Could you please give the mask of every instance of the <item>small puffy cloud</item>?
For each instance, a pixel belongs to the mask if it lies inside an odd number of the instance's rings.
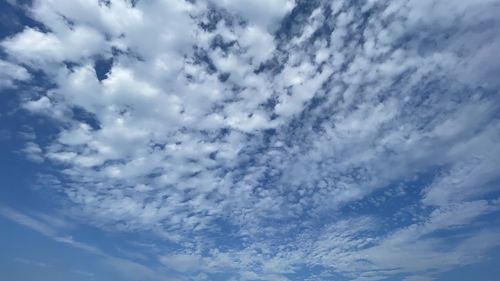
[[[15,87],[15,83],[21,81],[27,80],[31,78],[30,73],[23,67],[4,60],[0,60],[0,89],[5,88],[11,88]]]
[[[1,42],[1,46],[16,60],[27,64],[36,69],[43,68],[49,70],[48,66],[66,61],[77,61],[83,58],[97,54],[103,51],[105,47],[104,36],[91,28],[84,26],[75,26],[61,34],[43,32],[34,28],[27,27],[20,33]]]
[[[43,153],[43,152],[39,145],[33,142],[28,142],[25,147],[22,151],[26,156],[29,159],[35,162],[42,163],[40,162],[44,162]]]
[[[28,110],[33,112],[40,113],[46,112],[52,108],[52,104],[50,100],[50,99],[45,96],[43,96],[37,100],[35,100],[29,101],[24,104],[24,107]]]

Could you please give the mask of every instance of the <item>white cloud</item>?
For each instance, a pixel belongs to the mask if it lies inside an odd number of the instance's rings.
[[[0,89],[6,88],[10,88],[15,87],[15,83],[18,81],[22,81],[27,80],[31,77],[30,73],[23,67],[4,60],[0,60]]]
[[[3,206],[0,210],[0,214],[5,217],[19,224],[32,229],[44,235],[49,236],[55,236],[55,231],[49,226],[21,213],[15,211],[11,209]]]
[[[24,264],[32,266],[42,267],[46,267],[51,266],[48,264],[43,262],[31,260],[30,259],[22,258],[17,257],[17,258],[14,259],[14,261]]]
[[[200,257],[184,254],[175,254],[177,255],[164,256],[160,258],[161,263],[165,264],[165,265],[174,270],[181,272],[189,272],[198,270],[200,266]]]
[[[33,142],[28,142],[25,147],[22,151],[27,157],[29,159],[35,162],[41,163],[44,162],[43,153],[43,152],[39,145]]]
[[[396,274],[412,275],[465,265],[497,243],[488,229],[471,231],[443,252],[438,246],[447,241],[433,235],[440,230],[459,234],[463,227],[498,209],[494,202],[482,198],[496,190],[498,147],[498,97],[488,93],[497,64],[486,60],[498,42],[485,40],[499,24],[485,25],[493,19],[495,1],[461,2],[445,13],[446,5],[432,1],[367,1],[363,6],[340,0],[334,7],[288,1],[157,2],[139,1],[134,7],[126,1],[114,1],[109,5],[86,1],[37,1],[30,14],[50,31],[28,28],[0,43],[11,60],[43,71],[56,86],[41,97],[25,100],[23,107],[33,113],[47,115],[58,121],[59,132],[48,145],[30,141],[24,152],[63,166],[61,173],[67,182],[60,189],[87,221],[104,228],[151,232],[176,245],[180,251],[161,253],[159,262],[190,277],[226,271],[243,281],[261,276],[267,280],[286,280],[284,274],[296,272],[301,266],[318,266],[360,280],[378,280]],[[430,184],[419,183],[421,191],[403,193],[408,206],[401,207],[391,195],[381,196],[377,204],[418,210],[407,220],[383,229],[375,226],[378,221],[396,219],[376,213],[367,218],[362,210],[376,194],[400,182],[412,181],[421,174],[434,179]],[[97,58],[112,59],[111,67],[104,80],[97,79],[94,64]],[[470,249],[471,242],[487,236],[483,248]],[[25,80],[30,77],[17,66],[13,66],[20,74],[7,79]],[[85,248],[66,235],[57,241]],[[468,29],[483,24],[485,29],[474,36]],[[484,66],[484,71],[471,78],[466,74]],[[439,27],[436,34],[427,29],[431,24]],[[479,49],[470,37],[486,44]],[[471,11],[479,17],[473,22]]]
[[[58,36],[53,33],[46,33],[39,30],[28,27],[22,32],[14,36],[3,41],[2,45],[13,58],[34,68],[44,68],[46,71],[50,65],[64,61],[76,61],[94,55],[103,50],[104,46],[104,39],[102,35],[94,30],[85,26],[76,26],[69,31]]]

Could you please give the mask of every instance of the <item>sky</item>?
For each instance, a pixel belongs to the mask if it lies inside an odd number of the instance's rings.
[[[500,0],[332,0],[0,0],[0,279],[7,281],[345,281],[399,280],[406,281],[496,281],[500,272]]]

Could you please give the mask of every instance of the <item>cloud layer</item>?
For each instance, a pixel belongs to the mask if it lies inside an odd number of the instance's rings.
[[[37,89],[21,103],[26,112],[51,119],[58,131],[45,142],[30,141],[24,150],[31,159],[57,167],[57,185],[48,184],[83,220],[103,228],[131,232],[151,232],[166,241],[156,259],[189,281],[193,280],[279,280],[331,280],[338,277],[353,280],[381,280],[392,276],[416,280],[477,261],[500,242],[495,227],[484,223],[483,217],[498,211],[500,141],[498,113],[499,27],[500,2],[492,0],[458,1],[452,5],[434,0],[358,1],[238,1],[78,1],[40,0],[22,8],[40,25],[27,27],[0,42],[6,57],[1,62],[0,87],[11,87],[42,73],[52,86]]]

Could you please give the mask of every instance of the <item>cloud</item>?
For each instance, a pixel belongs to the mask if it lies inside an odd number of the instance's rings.
[[[79,275],[87,277],[93,277],[94,275],[93,273],[84,271],[83,270],[75,269],[77,270],[73,270],[73,272]]]
[[[28,142],[26,145],[26,146],[22,151],[28,158],[29,159],[35,162],[41,163],[44,161],[43,156],[43,152],[39,145],[33,142]]]
[[[32,266],[43,267],[47,267],[51,265],[45,264],[47,263],[32,260],[18,257],[19,258],[15,258],[14,261],[24,264]]]
[[[23,67],[4,60],[0,60],[0,89],[11,88],[15,87],[16,82],[27,80],[31,77],[30,73]]]
[[[404,281],[430,281],[434,280],[433,278],[422,276],[411,276],[406,278],[405,277]]]
[[[43,235],[58,242],[97,256],[101,262],[114,270],[126,280],[165,280],[165,274],[154,270],[141,264],[108,254],[96,247],[76,240],[72,237],[67,235],[61,234],[67,225],[66,223],[62,223],[61,219],[49,216],[45,214],[37,214],[41,217],[48,223],[36,219],[32,217],[16,211],[4,206],[0,210],[0,214],[14,222],[38,232]],[[48,264],[21,258],[16,258],[15,260],[22,263],[44,267],[49,266]],[[91,278],[94,274],[77,269],[72,272]]]
[[[200,261],[200,258],[196,256],[183,254],[177,254],[179,255],[166,256],[160,257],[160,261],[167,266],[177,271],[182,272],[187,272],[194,271],[198,270]]]
[[[32,229],[46,236],[55,236],[55,230],[51,227],[37,220],[18,212],[6,207],[1,207],[0,214],[5,217],[19,224]]]
[[[23,151],[29,158],[56,166],[61,184],[54,187],[78,216],[90,224],[117,231],[154,233],[168,244],[157,259],[165,266],[197,280],[223,273],[236,280],[282,280],[306,267],[343,275],[355,280],[376,280],[397,276],[428,276],[468,264],[498,243],[483,218],[499,209],[493,198],[498,190],[498,98],[494,75],[499,63],[490,57],[498,42],[497,1],[460,1],[452,7],[437,1],[338,1],[334,4],[317,1],[178,1],[98,2],[39,1],[29,7],[29,14],[45,28],[28,27],[0,42],[18,76],[6,76],[6,81],[29,80],[29,69],[43,72],[54,86],[39,95],[23,99],[21,107],[31,113],[50,117],[57,129],[47,144],[32,139]],[[5,215],[48,236],[54,236],[53,229],[20,214],[5,211]],[[56,236],[56,240],[96,254],[100,251],[67,236]],[[105,75],[98,74],[95,66],[100,59],[111,62]],[[482,247],[472,248],[472,242],[485,239]],[[136,264],[138,272],[150,270]]]

